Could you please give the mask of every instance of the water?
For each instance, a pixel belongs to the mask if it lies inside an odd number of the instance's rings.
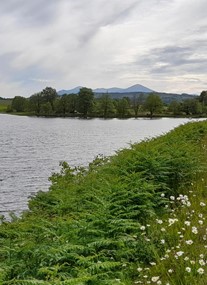
[[[59,171],[59,161],[66,161],[72,166],[76,166],[81,165],[85,166],[95,158],[98,154],[111,155],[121,148],[128,147],[130,143],[138,142],[146,138],[159,135],[165,133],[179,125],[188,122],[188,119],[181,119],[165,118],[152,120],[148,119],[129,119],[125,120],[113,119],[106,120],[98,119],[85,120],[76,118],[43,118],[15,116],[0,114],[0,214],[7,216],[10,211],[18,214],[27,209],[27,203],[30,196],[35,194],[38,190],[46,191],[49,185],[48,177],[54,172]]]

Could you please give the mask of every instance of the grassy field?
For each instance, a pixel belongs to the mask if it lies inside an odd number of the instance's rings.
[[[7,100],[3,99],[0,99],[0,112],[6,112],[7,110],[8,105],[11,105],[12,101],[13,100],[5,99]]]
[[[132,145],[130,149],[120,150],[116,155],[109,158],[98,157],[86,168],[72,168],[64,161],[61,172],[51,177],[52,185],[49,192],[41,192],[34,198],[30,200],[29,206],[30,210],[24,213],[20,219],[11,214],[12,222],[8,222],[3,219],[0,228],[0,285],[8,284],[81,285],[145,284],[184,285],[202,285],[207,284],[207,168],[207,122],[198,122],[184,125],[163,136],[147,141]]]

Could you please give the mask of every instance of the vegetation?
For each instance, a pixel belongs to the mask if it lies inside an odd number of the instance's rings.
[[[149,110],[150,114],[151,119],[155,113],[159,113],[162,109],[163,105],[163,103],[159,96],[155,94],[150,94],[147,98],[145,102],[145,109],[148,110]]]
[[[45,87],[41,92],[34,94],[28,98],[17,96],[12,100],[12,104],[8,108],[8,112],[13,112],[19,114],[27,114],[41,116],[55,116],[72,117],[76,116],[83,117],[101,117],[106,118],[117,117],[122,118],[135,117],[149,117],[151,118],[155,116],[183,116],[206,117],[207,113],[207,91],[202,91],[200,96],[188,98],[181,101],[175,101],[171,100],[169,104],[161,100],[161,94],[155,93],[144,94],[130,93],[129,96],[119,98],[119,97],[112,98],[112,95],[108,94],[103,94],[98,96],[89,88],[81,88],[78,94],[65,94],[59,97],[56,90],[50,87]],[[181,94],[179,100],[183,97]]]
[[[60,173],[53,174],[51,178],[52,185],[49,192],[39,192],[29,203],[29,210],[19,218],[12,215],[12,222],[8,222],[3,219],[0,228],[0,284],[4,285],[11,284],[44,284],[63,285],[68,284],[81,285],[139,284],[202,285],[207,284],[207,271],[206,266],[207,252],[206,243],[207,213],[206,194],[207,176],[207,122],[196,122],[182,126],[161,137],[131,145],[130,149],[121,150],[114,156],[108,158],[98,157],[86,168],[72,168],[65,162],[61,163],[62,168]]]
[[[4,99],[0,97],[0,112],[7,112],[9,106],[11,106],[12,102],[12,100],[10,99]]]

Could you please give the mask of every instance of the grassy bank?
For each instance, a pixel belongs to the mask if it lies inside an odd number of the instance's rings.
[[[40,192],[35,198],[31,199],[29,205],[30,211],[24,213],[21,219],[14,217],[12,223],[4,221],[0,227],[0,284],[88,284],[92,285],[129,284],[202,285],[207,284],[207,268],[206,264],[207,254],[207,222],[205,218],[207,210],[207,172],[206,168],[207,148],[207,122],[197,122],[182,126],[161,137],[140,143],[132,145],[130,149],[120,150],[115,156],[108,158],[99,157],[86,168],[72,168],[66,163],[62,163],[61,173],[51,176],[52,186],[48,193]]]

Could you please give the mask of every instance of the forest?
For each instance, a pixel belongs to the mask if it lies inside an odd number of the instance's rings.
[[[150,93],[134,94],[132,97],[114,98],[109,94],[104,94],[97,96],[93,93],[92,89],[84,87],[80,89],[79,94],[64,94],[59,96],[54,88],[50,87],[47,87],[40,92],[35,94],[27,98],[20,96],[15,96],[12,101],[7,107],[7,112],[12,113],[51,117],[49,116],[66,117],[83,117],[85,118],[90,117],[111,118],[116,117],[120,118],[139,117],[145,116],[149,117],[158,116],[186,116],[205,117],[207,114],[207,91],[202,91],[199,96],[192,96],[192,99],[186,99],[181,101],[173,100],[169,103],[164,102],[159,95],[159,93]]]

